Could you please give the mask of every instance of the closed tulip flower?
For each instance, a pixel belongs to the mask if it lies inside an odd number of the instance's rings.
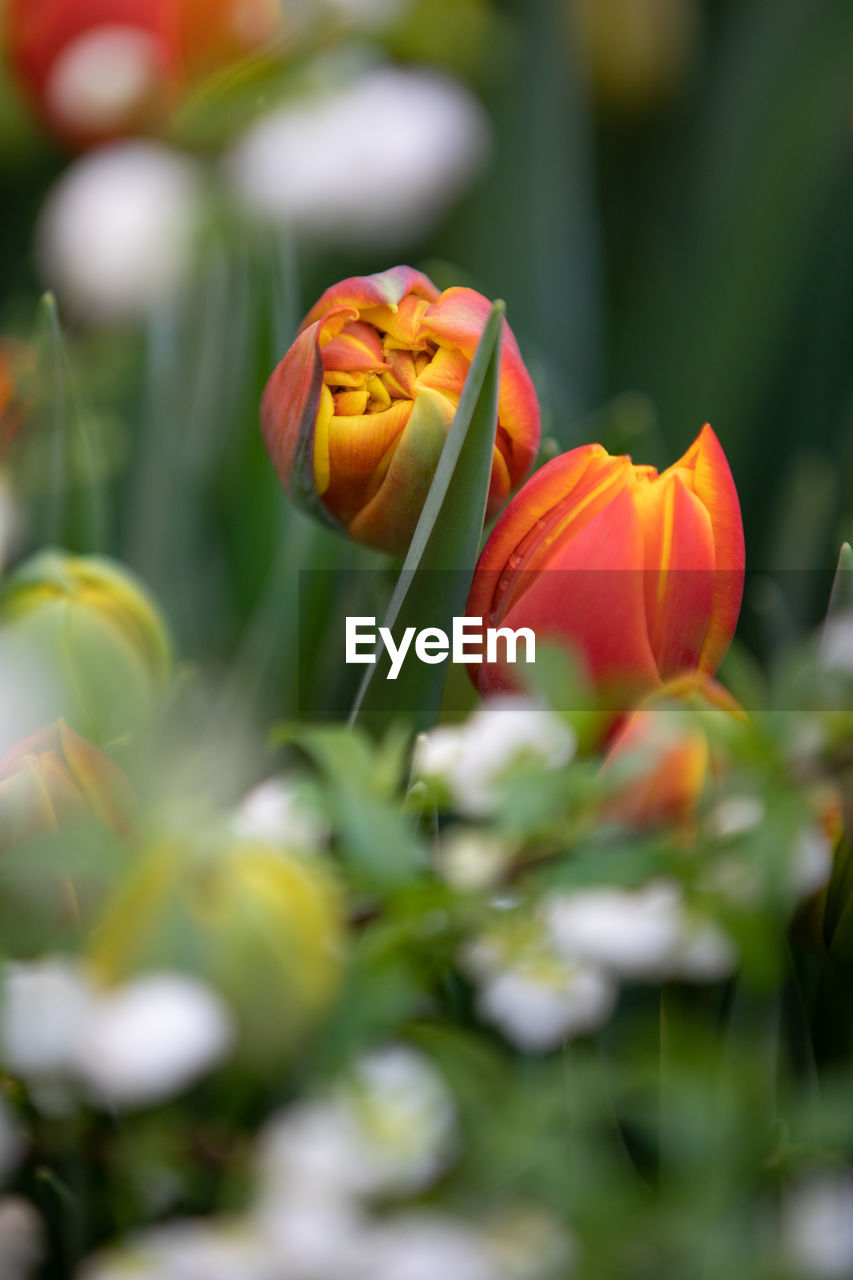
[[[470,289],[457,287],[440,292],[425,275],[402,265],[379,275],[349,278],[326,291],[305,318],[298,337],[270,377],[263,398],[260,417],[267,446],[282,483],[294,499],[358,541],[391,552],[403,551],[411,538],[460,397],[468,370],[491,307],[486,298]],[[510,329],[504,324],[497,431],[488,510],[493,515],[530,468],[539,445],[540,415],[534,390]]]
[[[583,446],[552,460],[524,486],[496,526],[478,561],[467,608],[468,616],[481,617],[486,627],[531,628],[540,639],[566,644],[578,655],[595,684],[635,695],[687,671],[714,674],[734,634],[743,590],[744,544],[739,503],[727,461],[713,430],[707,424],[681,459],[660,475],[654,467],[634,465],[628,456],[611,456],[598,444]],[[511,687],[511,675],[499,661],[468,668],[483,695]]]
[[[142,727],[163,694],[170,675],[171,658],[169,637],[158,609],[134,575],[122,565],[100,556],[73,556],[60,551],[44,551],[30,558],[10,577],[0,598],[0,658],[10,663],[25,662],[28,670],[36,669],[56,701],[56,713],[64,716],[76,731],[100,744]]]
[[[38,836],[47,835],[80,821],[93,818],[120,836],[126,833],[134,802],[132,790],[126,776],[109,758],[60,720],[28,736],[0,760],[0,854]]]
[[[334,1000],[343,972],[344,920],[336,884],[318,855],[296,853],[262,841],[232,836],[228,831],[202,828],[196,821],[187,833],[166,835],[144,851],[135,869],[117,891],[93,934],[89,960],[98,979],[108,985],[123,983],[143,972],[180,971],[205,981],[226,998],[240,1025],[242,1053],[253,1062],[272,1065],[297,1048]]]

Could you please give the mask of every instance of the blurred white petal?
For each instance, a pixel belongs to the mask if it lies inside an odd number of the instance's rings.
[[[111,145],[85,154],[66,169],[48,195],[37,225],[37,252],[42,277],[60,298],[81,314],[109,320],[142,316],[170,299],[185,276],[191,262],[194,239],[201,213],[201,184],[197,166],[183,154],[152,141],[130,141]]]
[[[73,1070],[80,1030],[92,1007],[93,993],[79,967],[57,957],[43,960],[9,965],[5,971],[0,1019],[0,1047],[4,1069],[29,1083],[65,1077]]]
[[[437,869],[442,878],[453,888],[460,891],[475,891],[489,888],[495,885],[507,868],[511,857],[511,849],[502,841],[488,832],[473,830],[462,826],[442,832],[437,853]]]
[[[545,971],[534,966],[506,970],[485,981],[478,992],[477,1007],[479,1015],[499,1028],[512,1043],[526,1052],[543,1052],[555,1048],[571,1037],[595,1030],[607,1021],[614,1007],[616,990],[611,980],[599,970],[580,965]]]
[[[427,231],[453,199],[483,168],[491,138],[486,115],[473,95],[461,84],[432,72],[385,67],[372,70],[339,90],[283,106],[260,119],[245,134],[226,161],[226,174],[239,199],[261,218],[285,223],[307,239],[346,245],[372,246],[388,250],[413,242]]]
[[[629,979],[662,980],[675,977],[708,982],[728,975],[737,964],[737,950],[722,929],[711,921],[693,918],[686,908],[681,888],[674,882],[659,880],[633,890],[599,887],[551,895],[543,909],[552,943],[563,956],[602,966],[616,976]]]
[[[89,1091],[98,1102],[119,1107],[142,1107],[172,1097],[224,1059],[232,1043],[234,1031],[231,1019],[221,999],[206,986],[183,976],[165,974],[142,977],[125,986],[99,995],[82,1026],[76,1054],[76,1068]]]
[[[273,778],[258,786],[248,793],[233,815],[232,827],[236,835],[244,839],[255,840],[293,850],[311,850],[320,848],[328,841],[328,828],[320,816],[310,810],[296,786],[282,778]]]
[[[30,1202],[20,1197],[0,1197],[0,1274],[3,1280],[30,1280],[43,1258],[45,1251],[44,1229],[39,1215]]]
[[[60,52],[52,65],[46,88],[47,101],[50,112],[69,132],[86,135],[106,135],[126,128],[157,93],[163,79],[161,54],[154,36],[140,27],[103,24],[88,30],[67,44]]]
[[[456,727],[442,726],[422,736],[418,741],[414,767],[416,777],[440,779],[450,792],[459,812],[469,816],[485,816],[493,812],[501,799],[501,779],[516,766],[532,762],[544,769],[557,769],[568,763],[575,753],[576,739],[571,729],[558,716],[522,698],[504,697],[491,700],[475,711],[464,725]]]
[[[564,956],[599,964],[624,977],[648,977],[667,972],[681,932],[681,895],[676,885],[657,883],[641,890],[627,891],[616,888],[600,887],[553,895],[546,905],[546,917],[553,944]]]
[[[295,1196],[337,1198],[379,1195],[408,1195],[424,1189],[440,1174],[451,1158],[456,1144],[455,1108],[448,1087],[427,1060],[410,1049],[396,1046],[368,1055],[357,1061],[327,1099],[301,1104],[277,1116],[268,1126],[260,1145],[261,1205],[275,1207]]]
[[[853,1274],[853,1177],[822,1175],[790,1192],[782,1202],[782,1244],[784,1257],[797,1272],[802,1271],[817,1280],[843,1280]]]
[[[374,1230],[364,1242],[351,1273],[353,1280],[500,1280],[500,1273],[487,1248],[475,1232],[452,1220],[423,1213],[391,1218]]]

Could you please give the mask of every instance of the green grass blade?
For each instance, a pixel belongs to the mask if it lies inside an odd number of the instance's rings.
[[[396,634],[408,626],[450,628],[452,617],[462,613],[478,552],[485,514],[496,432],[500,369],[500,338],[505,305],[498,301],[492,309],[469,371],[457,411],[383,623]],[[400,709],[410,712],[417,728],[435,722],[446,677],[446,664],[428,666],[409,659],[394,683],[385,679],[390,663],[384,651],[366,673],[351,713],[350,724],[360,721],[374,728],[386,726]]]
[[[827,611],[827,621],[844,613],[850,613],[853,609],[853,548],[848,542],[844,542],[841,546]]]

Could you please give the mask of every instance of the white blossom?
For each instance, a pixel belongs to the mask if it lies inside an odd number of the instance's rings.
[[[319,815],[311,810],[298,788],[284,778],[273,778],[259,785],[247,794],[232,818],[232,828],[239,838],[256,840],[289,849],[313,850],[322,847],[328,839],[328,826]]]
[[[37,225],[37,252],[42,275],[47,285],[81,315],[110,320],[143,316],[172,297],[189,268],[201,212],[201,184],[195,163],[182,154],[159,143],[137,140],[112,144],[81,156],[64,172],[48,195]]]
[[[87,1089],[98,1102],[119,1107],[142,1107],[172,1097],[227,1056],[234,1034],[232,1020],[221,999],[207,987],[190,978],[169,974],[157,974],[140,978],[120,988],[100,994],[86,1015],[76,1044],[75,1067]]]
[[[41,1220],[36,1210],[28,1200],[15,1196],[0,1197],[0,1274],[3,1280],[31,1280],[44,1256],[44,1232]]]
[[[347,1273],[360,1247],[364,1229],[364,1219],[356,1202],[333,1194],[320,1192],[317,1188],[293,1189],[279,1199],[269,1196],[262,1200],[255,1213],[256,1226],[274,1258],[282,1263],[286,1280],[336,1280]]]
[[[802,1184],[787,1195],[782,1206],[782,1240],[783,1254],[795,1271],[803,1271],[816,1280],[843,1280],[853,1274],[853,1177],[824,1174]]]
[[[798,898],[808,897],[823,888],[831,875],[833,863],[833,850],[830,840],[820,828],[815,826],[803,831],[795,843],[792,856],[788,869],[792,890]]]
[[[615,1000],[615,986],[600,970],[584,965],[555,964],[547,967],[540,965],[523,965],[498,973],[480,986],[477,999],[477,1010],[480,1017],[498,1027],[512,1043],[526,1052],[541,1052],[555,1048],[571,1037],[595,1030],[609,1019]]]
[[[65,45],[52,64],[45,88],[46,102],[52,117],[71,133],[88,136],[105,135],[125,129],[144,111],[146,104],[154,99],[163,84],[162,56],[153,34],[137,26],[104,23],[87,30]]]
[[[543,1209],[533,1204],[511,1204],[504,1207],[483,1227],[483,1238],[497,1266],[502,1280],[564,1280],[572,1272],[577,1256],[577,1245],[573,1237],[560,1222]]]
[[[388,1220],[367,1236],[355,1258],[351,1274],[354,1280],[483,1280],[500,1280],[500,1273],[483,1241],[476,1232],[450,1219],[433,1215],[413,1213]]]
[[[720,800],[708,816],[709,828],[714,835],[722,839],[742,835],[757,827],[765,817],[765,806],[758,797],[746,795],[741,796],[733,795]]]
[[[47,1104],[45,1109],[63,1108],[65,1101],[62,1084],[73,1070],[81,1028],[88,1016],[94,996],[91,987],[78,966],[59,958],[47,959],[9,965],[5,970],[0,1017],[0,1048],[3,1065],[8,1072],[25,1080],[35,1091],[39,1099]]]
[[[358,1061],[327,1097],[298,1105],[273,1119],[262,1138],[260,1150],[261,1182],[273,1204],[308,1192],[335,1197],[411,1194],[425,1188],[439,1175],[453,1154],[455,1143],[455,1110],[448,1088],[427,1060],[408,1048],[396,1046],[370,1054]]]
[[[486,816],[494,812],[501,799],[501,782],[514,768],[527,762],[549,770],[561,768],[572,759],[576,748],[576,739],[571,729],[558,716],[522,698],[504,696],[485,703],[462,726],[441,726],[419,738],[414,763],[414,774],[419,777],[440,780],[448,789],[459,812],[471,816]]]
[[[239,198],[260,217],[284,222],[306,238],[334,243],[373,246],[386,250],[417,240],[482,166],[488,149],[489,131],[483,110],[465,86],[432,72],[378,66],[336,90],[281,106],[258,120],[239,141],[226,162],[227,176]]]
[[[616,976],[629,979],[665,980],[671,976],[707,981],[727,975],[736,964],[737,954],[726,934],[711,921],[694,918],[686,907],[680,887],[674,882],[660,880],[630,891],[606,886],[552,894],[543,907],[552,943],[565,957],[602,966]]]
[[[473,891],[487,889],[494,886],[508,867],[512,852],[505,842],[488,832],[461,826],[442,831],[437,856],[437,871],[452,888],[462,891]]]
[[[849,609],[828,619],[822,632],[819,649],[820,664],[828,671],[846,676],[853,675],[853,609]]]
[[[140,1233],[124,1247],[107,1251],[91,1259],[77,1274],[76,1280],[284,1280],[265,1242],[249,1225],[240,1222],[181,1220]]]

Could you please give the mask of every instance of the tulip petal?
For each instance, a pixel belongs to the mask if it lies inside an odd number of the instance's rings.
[[[644,582],[644,547],[642,525],[630,492],[624,488],[579,533],[557,544],[546,568],[523,576],[532,579],[503,617],[500,625],[512,628],[531,627],[540,641],[573,642],[590,676],[599,683],[608,682],[628,692],[661,684],[647,633]],[[483,664],[471,674],[483,694],[511,688],[511,677],[495,664]],[[470,597],[467,612],[476,616],[483,616]]]
[[[324,522],[339,527],[338,523],[318,495],[318,479],[321,494],[325,487],[325,440],[321,431],[319,458],[315,460],[315,432],[324,386],[324,371],[320,345],[329,342],[358,316],[352,308],[342,307],[325,313],[308,328],[303,330],[275,368],[264,389],[260,412],[261,426],[266,446],[283,486],[295,500]]]
[[[60,720],[58,728],[63,756],[75,783],[91,808],[92,813],[119,835],[123,835],[127,830],[134,801],[133,792],[126,776],[106,755],[68,727],[64,720]]]
[[[381,476],[376,492],[348,526],[351,536],[370,545],[395,550],[411,538],[420,515],[457,407],[439,392],[424,389],[419,391],[403,434],[388,456],[385,469],[377,467],[377,476]]]
[[[397,400],[385,411],[350,417],[331,416],[328,428],[330,482],[324,494],[325,502],[340,521],[347,524],[368,499],[370,485],[382,461],[401,436],[413,412],[413,401]]]
[[[541,417],[536,393],[513,334],[504,320],[502,328],[501,374],[499,404],[499,423],[507,430],[509,449],[504,455],[514,488],[522,481],[535,460],[541,433]],[[480,339],[492,305],[482,294],[464,287],[454,287],[444,291],[427,311],[422,329],[441,346],[458,347],[470,361]]]
[[[713,673],[720,664],[735,631],[742,601],[745,563],[745,551],[742,518],[737,492],[725,454],[714,431],[707,423],[684,457],[683,463],[693,468],[694,490],[709,513],[714,536],[716,573],[712,616],[702,653],[700,665],[705,672]]]
[[[507,584],[504,574],[505,568],[516,569],[522,565],[522,554],[519,549],[529,537],[538,537],[551,513],[570,502],[585,478],[613,461],[601,445],[593,444],[580,447],[559,456],[535,473],[520,492],[496,525],[480,556],[469,600],[468,613],[497,621],[513,599],[532,580],[530,574],[520,575],[509,595],[503,596]]]
[[[398,266],[385,272],[365,276],[348,278],[327,289],[305,317],[300,328],[300,333],[334,307],[346,306],[361,310],[372,307],[388,307],[395,311],[406,295],[410,293],[432,302],[439,297],[439,291],[425,275],[407,266]]]
[[[379,336],[373,326],[356,321],[347,325],[335,336],[322,346],[322,362],[325,370],[343,370],[349,373],[358,372],[374,372],[378,370],[387,370],[390,366],[385,362]]]
[[[645,586],[648,632],[661,677],[665,679],[698,666],[712,613],[714,590],[714,544],[710,516],[699,498],[689,490],[680,472],[671,469],[656,481],[634,487],[634,498],[643,527],[645,544]]]

